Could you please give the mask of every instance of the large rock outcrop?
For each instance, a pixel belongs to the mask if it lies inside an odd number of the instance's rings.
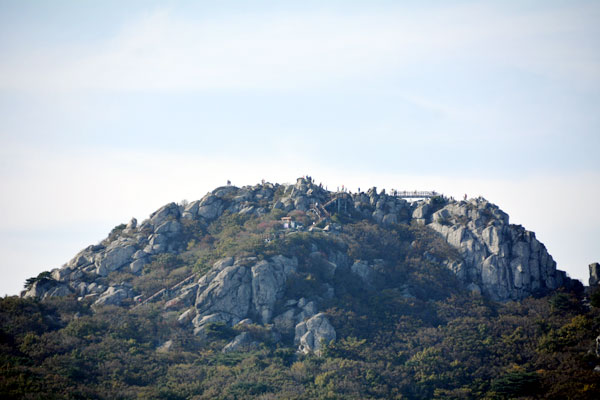
[[[258,317],[263,324],[270,323],[272,318],[276,301],[282,297],[284,291],[287,278],[291,273],[296,271],[298,263],[296,259],[289,259],[280,255],[274,257],[268,262],[263,260],[254,265],[251,270],[252,276],[252,299],[253,305]]]
[[[442,235],[447,242],[458,250],[463,260],[452,269],[465,283],[479,285],[484,293],[497,300],[520,299],[536,293],[543,293],[558,288],[568,281],[565,273],[556,269],[556,263],[548,253],[544,245],[537,240],[534,233],[526,230],[522,226],[509,224],[509,216],[491,203],[481,198],[465,202],[451,202],[432,213],[422,212],[425,205],[419,206],[415,211],[419,210],[419,217],[432,229]]]
[[[195,306],[198,313],[193,322],[197,329],[201,328],[209,322],[224,322],[230,324],[234,324],[246,318],[251,318],[265,324],[270,323],[275,309],[275,304],[281,297],[285,288],[285,282],[289,274],[296,271],[298,263],[296,259],[277,255],[268,260],[258,260],[254,258],[243,258],[235,260],[231,257],[220,260],[214,264],[213,269],[199,280]]]

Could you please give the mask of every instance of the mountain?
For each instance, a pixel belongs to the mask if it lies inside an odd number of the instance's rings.
[[[301,177],[295,185],[266,184],[240,188],[230,186],[218,188],[201,199],[185,205],[167,204],[155,212],[138,226],[135,218],[127,225],[118,226],[101,244],[88,246],[64,266],[51,272],[52,280],[36,282],[23,296],[41,298],[72,293],[83,295],[101,293],[95,286],[90,289],[88,282],[93,285],[98,278],[104,278],[114,271],[127,270],[137,276],[155,256],[186,253],[190,243],[208,224],[224,215],[228,217],[253,218],[264,223],[275,220],[281,215],[290,214],[295,219],[302,218],[304,222],[317,222],[330,213],[321,206],[326,205],[335,212],[337,207],[343,207],[343,215],[355,220],[367,219],[382,225],[407,224],[422,225],[436,232],[459,253],[457,257],[434,260],[447,266],[467,286],[476,291],[481,291],[497,300],[521,299],[533,294],[541,294],[572,283],[563,271],[557,270],[555,262],[532,232],[526,231],[523,227],[509,224],[508,216],[493,204],[481,198],[458,202],[438,196],[422,201],[410,202],[400,197],[377,192],[376,187],[356,194],[330,192]],[[340,266],[347,267],[350,260],[342,260]]]
[[[598,351],[593,342],[600,329],[600,292],[567,277],[533,233],[509,222],[509,216],[484,198],[456,201],[436,193],[378,192],[374,187],[365,192],[328,191],[309,178],[300,178],[292,185],[264,183],[240,188],[230,185],[213,190],[198,201],[166,204],[138,225],[137,219],[115,227],[106,239],[83,250],[63,266],[28,279],[21,298],[3,298],[0,310],[3,370],[0,391],[5,397],[48,396],[83,398],[129,397],[184,398],[476,398],[595,398],[600,392]],[[593,277],[599,268],[589,267]],[[39,379],[51,381],[40,387]]]

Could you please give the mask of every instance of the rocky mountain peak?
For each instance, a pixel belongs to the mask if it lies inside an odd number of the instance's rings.
[[[518,225],[510,225],[508,215],[483,197],[460,202],[438,195],[411,201],[392,192],[388,194],[373,187],[365,192],[330,191],[310,178],[304,177],[289,185],[265,183],[241,187],[229,185],[217,188],[197,201],[165,204],[140,223],[134,218],[127,224],[119,225],[100,243],[84,249],[62,267],[32,281],[22,296],[43,299],[55,296],[73,296],[96,307],[107,305],[138,307],[153,301],[164,301],[164,310],[179,312],[178,322],[202,337],[210,324],[255,324],[268,327],[274,338],[289,338],[301,352],[319,351],[323,342],[335,340],[336,334],[322,305],[334,297],[341,276],[350,277],[367,290],[374,290],[381,280],[381,274],[393,260],[351,258],[347,242],[335,249],[313,245],[300,256],[283,254],[293,245],[294,237],[309,238],[314,234],[323,240],[340,241],[346,226],[365,221],[385,229],[402,226],[441,241],[451,252],[445,255],[433,250],[423,250],[416,239],[406,251],[416,254],[426,262],[440,265],[453,272],[465,289],[501,301],[522,299],[528,296],[542,294],[573,283],[563,271],[557,270],[555,262],[533,233]],[[227,351],[252,344],[252,340],[247,336],[237,338],[227,347]],[[311,288],[303,296],[289,289],[294,279]],[[159,271],[178,271],[169,283],[159,284]],[[251,254],[239,250],[240,243],[262,249]],[[215,236],[236,228],[238,232],[216,242]],[[415,297],[408,284],[400,288],[406,298]],[[283,225],[282,216],[294,221],[294,225]]]

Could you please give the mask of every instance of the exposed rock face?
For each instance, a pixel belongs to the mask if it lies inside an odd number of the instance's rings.
[[[598,263],[593,263],[589,265],[590,278],[589,276],[589,285],[592,286],[598,285],[600,282],[600,264]]]
[[[223,208],[221,200],[215,196],[208,196],[203,199],[199,204],[198,211],[198,215],[207,219],[213,219],[220,215]]]
[[[150,221],[153,226],[158,227],[164,222],[171,219],[177,219],[180,214],[180,210],[178,205],[174,203],[169,203],[156,211],[150,215]]]
[[[155,234],[160,235],[166,235],[167,237],[171,237],[176,235],[182,231],[182,225],[176,220],[170,220],[163,223],[155,229]]]
[[[318,309],[317,304],[314,300],[308,300],[303,297],[298,300],[290,299],[285,304],[285,311],[273,318],[273,324],[277,331],[284,335],[292,337],[295,335],[295,329],[296,325],[310,318],[316,314]],[[323,297],[326,297],[327,293],[323,293]]]
[[[280,255],[272,258],[270,262],[262,261],[252,267],[252,296],[254,308],[263,324],[270,323],[273,314],[275,303],[282,296],[287,278],[291,273],[296,271],[298,263],[296,259],[289,259]]]
[[[247,316],[250,309],[250,303],[252,299],[252,278],[250,269],[244,266],[239,265],[225,266],[213,279],[200,283],[196,305],[197,310],[199,315],[220,314],[228,315],[230,319],[239,321]]]
[[[132,293],[129,287],[117,287],[111,286],[103,293],[100,296],[94,303],[94,306],[109,305],[120,305],[122,302],[124,300],[132,297]]]
[[[287,276],[296,270],[297,260],[284,257],[280,255],[267,260],[260,261],[250,258],[235,260],[231,257],[220,260],[214,264],[213,269],[198,282],[197,297],[195,305],[198,313],[194,323],[199,328],[209,322],[213,322],[217,315],[219,320],[230,324],[234,324],[248,317],[255,316],[263,323],[270,323],[273,315],[275,304],[282,296]],[[203,318],[207,316],[213,316],[210,321]]]
[[[352,195],[353,204],[353,208],[365,216],[369,216],[379,223],[388,224],[409,222],[412,213],[411,206],[406,200],[392,196],[388,196],[383,192],[378,195],[377,190],[374,186],[365,193],[363,192]]]
[[[133,261],[130,265],[130,269],[132,273],[137,274],[141,272],[143,268],[147,263],[147,259],[143,258],[145,259],[137,259]]]
[[[66,296],[72,294],[73,292],[67,285],[58,283],[55,281],[45,280],[35,282],[29,290],[24,293],[22,297],[27,298],[38,298],[42,300],[52,297],[57,297]]]
[[[565,273],[556,269],[556,264],[543,245],[536,238],[533,232],[526,231],[523,227],[509,224],[507,215],[496,206],[482,199],[477,199],[467,202],[451,202],[432,214],[422,212],[418,214],[428,226],[441,234],[447,242],[458,250],[464,260],[453,268],[458,277],[468,284],[473,283],[479,286],[483,292],[498,300],[520,299],[533,294],[555,289],[563,285],[567,279]],[[421,206],[417,209],[422,210],[426,207]]]
[[[182,313],[178,318],[178,323],[182,325],[185,325],[189,323],[195,317],[196,313],[196,312],[195,308],[191,308]]]
[[[165,310],[186,308],[193,304],[194,300],[195,300],[198,286],[197,284],[192,284],[181,287],[178,291],[178,295],[165,303],[164,308]]]
[[[322,343],[326,344],[336,339],[336,334],[335,330],[327,318],[324,313],[319,313],[306,321],[300,322],[295,329],[295,341],[298,345],[298,351],[306,354],[312,352],[320,354],[322,347]]]
[[[194,333],[195,334],[200,336],[204,334],[207,325],[213,323],[222,323],[226,324],[230,323],[231,319],[230,315],[219,313],[214,314],[206,315],[203,316],[197,314],[192,321],[193,326],[195,326]]]
[[[136,252],[136,248],[132,245],[125,245],[124,247],[116,246],[112,248],[106,252],[103,258],[96,262],[97,268],[96,273],[101,276],[106,276],[110,272],[118,269],[126,264],[131,261],[131,256]]]
[[[296,271],[298,266],[298,260],[279,255],[266,260],[259,261],[252,258],[235,259],[230,257],[217,261],[209,273],[199,280],[195,307],[196,317],[192,320],[196,334],[202,335],[208,323],[223,323],[234,325],[253,319],[263,324],[272,324],[276,336],[281,334],[293,337],[300,330],[299,325],[304,327],[304,331],[297,339],[298,345],[304,335],[302,351],[308,352],[320,349],[320,339],[335,340],[335,331],[323,313],[314,320],[317,309],[317,304],[304,298],[297,300],[287,300],[284,305],[285,311],[273,318],[277,302],[282,300],[286,281],[290,275]],[[224,352],[235,351],[246,342],[247,337],[240,336],[225,347]],[[191,318],[187,310],[179,319],[183,323]]]

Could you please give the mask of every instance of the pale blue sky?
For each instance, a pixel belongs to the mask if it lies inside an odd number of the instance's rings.
[[[482,195],[509,212],[512,221],[536,232],[562,268],[578,279],[587,279],[587,263],[600,260],[600,218],[595,200],[600,196],[600,169],[596,158],[600,143],[600,3],[593,1],[432,1],[428,2],[356,1],[251,2],[143,1],[0,1],[0,218],[0,269],[6,277],[0,285],[0,293],[17,293],[25,278],[64,263],[80,249],[103,238],[111,227],[134,216],[141,219],[166,202],[197,198],[229,178],[241,185],[266,180],[285,182],[307,173],[331,186],[435,189],[455,196]]]

